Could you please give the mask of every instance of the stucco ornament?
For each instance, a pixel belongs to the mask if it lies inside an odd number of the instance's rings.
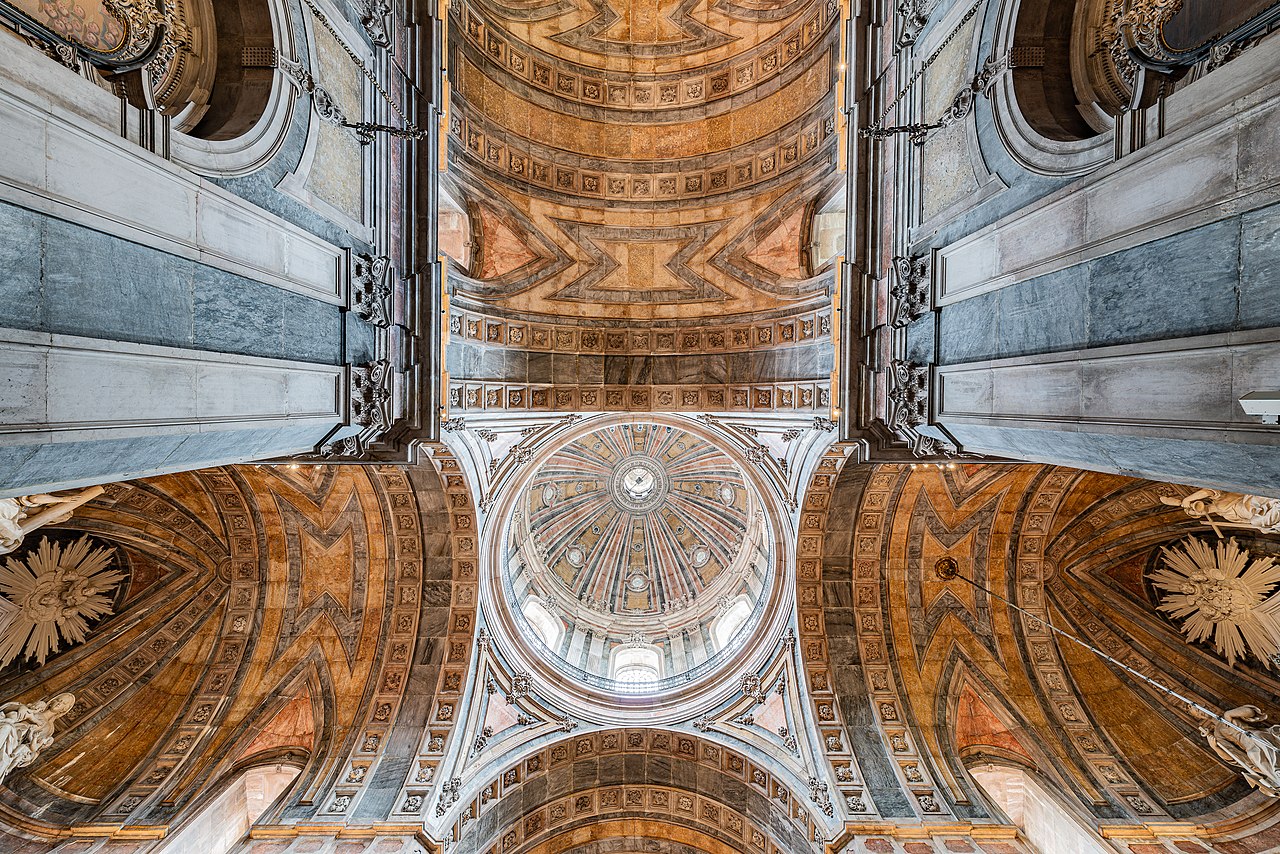
[[[75,510],[104,491],[100,485],[68,494],[38,494],[0,499],[0,555],[11,553],[20,547],[26,535],[43,526],[63,522],[70,518]]]
[[[112,592],[124,577],[124,573],[112,567],[113,549],[93,546],[88,536],[64,547],[44,538],[34,552],[22,559],[8,558],[0,571],[0,614],[0,666],[5,666],[21,655],[44,664],[49,654],[58,650],[63,642],[78,643],[84,640],[90,621],[112,612]]]
[[[30,765],[45,748],[52,744],[55,721],[72,709],[75,701],[73,694],[61,693],[48,700],[41,700],[31,704],[12,702],[0,706],[0,783],[4,780],[12,770]]]
[[[1190,517],[1203,519],[1216,530],[1218,526],[1250,528],[1266,534],[1280,533],[1280,498],[1267,497],[1207,489],[1199,489],[1181,500],[1162,496],[1161,501],[1167,505],[1181,507]]]
[[[1271,557],[1253,557],[1239,546],[1234,539],[1220,540],[1213,546],[1195,537],[1189,537],[1177,546],[1161,549],[1164,567],[1149,574],[1154,586],[1165,592],[1158,610],[1183,620],[1182,629],[1190,641],[1202,641],[1210,638],[1218,652],[1232,665],[1248,651],[1271,668],[1273,655],[1280,651],[1280,603],[1277,596],[1268,596],[1273,586],[1280,581],[1280,568]]]
[[[1265,726],[1267,716],[1256,706],[1244,705],[1225,712],[1220,720],[1206,719],[1200,723],[1200,731],[1212,749],[1229,764],[1239,769],[1251,785],[1270,797],[1280,797],[1280,725]]]

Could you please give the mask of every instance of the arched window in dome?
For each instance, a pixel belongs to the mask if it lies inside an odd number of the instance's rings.
[[[747,597],[743,596],[737,599],[721,614],[713,622],[711,628],[711,634],[716,650],[724,649],[732,640],[739,630],[747,621],[751,614],[751,605]]]
[[[662,660],[660,652],[656,648],[639,646],[620,647],[614,654],[612,677],[616,682],[626,685],[641,685],[659,681],[662,674],[661,670]]]
[[[563,625],[542,603],[535,599],[528,599],[521,605],[521,611],[530,625],[546,647],[553,651],[558,651],[563,635]]]

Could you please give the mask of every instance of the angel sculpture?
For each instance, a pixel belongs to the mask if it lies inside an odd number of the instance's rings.
[[[1249,783],[1263,793],[1271,797],[1280,797],[1280,725],[1264,726],[1268,716],[1255,706],[1244,705],[1225,712],[1220,719],[1204,718],[1198,727],[1211,748],[1230,765],[1239,769]]]
[[[20,547],[25,536],[40,527],[65,521],[70,518],[75,510],[104,491],[102,486],[94,486],[69,495],[49,494],[38,494],[0,499],[0,555],[11,553]]]
[[[0,783],[4,780],[13,769],[31,765],[42,751],[53,742],[54,725],[56,720],[71,710],[75,701],[73,694],[61,693],[48,700],[41,700],[29,705],[24,703],[12,702],[0,706]]]
[[[1219,523],[1226,527],[1251,528],[1265,534],[1280,533],[1280,498],[1241,494],[1205,488],[1196,491],[1181,499],[1162,497],[1161,502],[1170,506],[1181,507],[1190,517],[1202,519],[1217,531]],[[1216,517],[1222,521],[1215,523],[1212,517]]]

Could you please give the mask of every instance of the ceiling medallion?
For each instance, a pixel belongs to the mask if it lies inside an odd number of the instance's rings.
[[[657,460],[647,456],[637,455],[625,459],[616,466],[610,481],[609,491],[613,502],[621,509],[636,516],[652,512],[662,505],[670,489],[670,481],[665,469]]]

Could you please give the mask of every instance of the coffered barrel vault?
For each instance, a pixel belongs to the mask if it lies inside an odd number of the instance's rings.
[[[840,10],[837,3],[715,4],[696,10],[689,4],[545,3],[519,7],[478,2],[453,4],[451,12],[449,145],[452,165],[444,181],[463,216],[467,252],[453,251],[450,358],[452,409],[717,410],[764,408],[824,410],[831,405],[827,383],[831,369],[831,258],[818,250],[811,221],[838,189],[835,105]]]

